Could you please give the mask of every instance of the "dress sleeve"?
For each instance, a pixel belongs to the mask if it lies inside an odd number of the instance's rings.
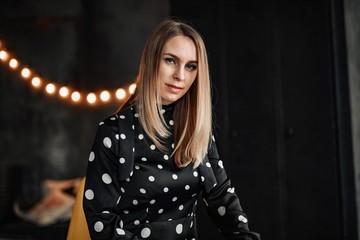
[[[87,168],[85,188],[83,202],[84,211],[86,218],[91,238],[99,240],[104,239],[115,239],[119,240],[134,239],[132,233],[123,228],[123,223],[119,216],[117,204],[121,197],[117,176],[119,159],[116,153],[118,150],[117,144],[118,142],[117,138],[118,136],[115,127],[101,122],[97,130],[94,142],[90,154]]]
[[[234,188],[231,184],[231,182],[228,178],[224,168],[222,160],[220,160],[214,138],[213,137],[212,143],[208,152],[208,162],[206,163],[207,167],[211,168],[216,179],[216,185],[209,191],[203,191],[203,200],[205,204],[207,212],[211,219],[217,226],[226,239],[253,240],[260,240],[260,235],[257,233],[249,231],[248,224],[248,219],[240,204],[239,198],[236,194]]]

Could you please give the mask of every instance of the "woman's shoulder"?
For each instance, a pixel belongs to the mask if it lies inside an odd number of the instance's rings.
[[[124,124],[124,122],[130,122],[134,121],[132,119],[136,114],[133,108],[134,107],[126,107],[128,108],[123,108],[115,113],[111,115],[108,116],[101,121],[99,123],[99,127],[102,128],[110,128],[114,130],[112,131],[118,131],[119,126],[120,124],[120,126]]]

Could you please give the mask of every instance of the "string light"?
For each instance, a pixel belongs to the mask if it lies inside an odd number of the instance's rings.
[[[29,82],[31,87],[42,90],[48,95],[58,95],[61,100],[65,101],[69,101],[77,104],[82,102],[82,96],[86,96],[86,102],[90,106],[94,106],[99,105],[96,103],[109,103],[113,100],[122,101],[126,98],[128,94],[134,94],[136,88],[136,84],[134,83],[127,87],[127,91],[123,88],[114,89],[114,90],[109,89],[109,90],[106,89],[99,92],[95,92],[91,91],[87,92],[76,90],[74,88],[66,86],[57,86],[53,83],[46,81],[35,73],[37,72],[33,70],[25,64],[21,64],[13,55],[5,49],[2,41],[0,41],[0,61],[7,65],[11,69],[18,73],[20,77],[26,80],[31,79]]]

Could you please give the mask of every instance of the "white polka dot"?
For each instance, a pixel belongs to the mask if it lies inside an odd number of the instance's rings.
[[[119,203],[121,199],[121,196],[119,196],[119,197],[116,204],[120,204]]]
[[[213,134],[212,137],[212,139],[215,143],[215,138]]]
[[[185,190],[189,190],[190,188],[189,184],[188,186],[187,184],[185,187]]]
[[[133,199],[133,205],[137,205],[138,203],[139,202],[135,199],[134,201]]]
[[[165,109],[161,109],[160,111],[162,115],[163,114],[165,113]]]
[[[143,194],[146,194],[146,190],[142,188],[140,188],[140,192]]]
[[[113,181],[112,180],[109,174],[105,173],[102,175],[102,179],[105,184],[109,184]]]
[[[183,210],[184,206],[182,205],[180,205],[178,209],[181,210]]]
[[[141,233],[141,237],[144,238],[148,238],[151,234],[151,230],[149,228],[145,228],[143,229],[142,229]]]
[[[104,210],[106,211],[103,211],[101,212],[107,214],[111,212]]]
[[[153,199],[150,201],[150,204],[154,204],[156,201],[157,200]]]
[[[169,123],[171,126],[174,125],[174,121],[172,120],[170,120]]]
[[[135,126],[133,125],[132,124],[132,129],[135,130]]]
[[[120,135],[121,139],[126,139],[126,135],[124,134],[122,134]]]
[[[163,166],[159,164],[156,166],[160,169],[163,169]]]
[[[140,169],[140,166],[136,165],[135,164],[135,169],[138,170]]]
[[[204,182],[205,180],[204,176],[201,176],[201,181]]]
[[[124,115],[120,115],[119,118],[121,119],[125,119],[125,116]]]
[[[98,221],[94,224],[94,230],[97,232],[101,232],[103,230],[104,226],[102,222]]]
[[[119,134],[116,134],[115,136],[118,141],[119,139]]]
[[[178,224],[176,227],[176,232],[177,234],[181,234],[183,231],[183,225],[182,224]]]
[[[103,144],[106,146],[104,147],[111,148],[112,144],[111,139],[109,137],[105,137],[103,140]]]
[[[116,228],[117,233],[120,235],[125,235],[125,231],[124,230],[120,228]]]
[[[91,200],[94,198],[94,192],[90,189],[89,189],[85,191],[85,195],[86,199]]]
[[[135,117],[139,117],[139,114],[137,113],[134,114]]]
[[[177,201],[177,197],[175,197],[171,200],[174,202]]]
[[[225,168],[223,166],[223,162],[220,160],[219,160],[218,164],[221,168]]]
[[[191,221],[190,227],[191,229],[193,225],[193,221]]]
[[[125,190],[122,186],[120,189],[122,193],[125,193]]]
[[[134,153],[135,151],[135,147],[131,150],[133,150]]]
[[[140,159],[145,162],[146,160],[147,162],[147,158],[143,157]]]
[[[228,188],[227,191],[227,192],[232,193],[234,193],[235,190],[233,186],[232,188]]]
[[[135,220],[134,223],[134,225],[139,225],[140,223],[140,221],[139,220]]]
[[[159,209],[158,213],[160,214],[163,213],[164,210],[163,209]]]
[[[164,187],[163,191],[166,192],[170,191],[169,190],[168,187]]]
[[[138,138],[141,140],[145,137],[144,136],[143,134],[139,134]]]
[[[122,211],[125,213],[123,214],[128,214],[130,212],[127,210]]]
[[[155,148],[156,148],[154,144],[153,143],[150,147],[151,150],[155,150]]]
[[[168,160],[169,158],[169,156],[165,154],[164,157],[165,160]]]
[[[155,180],[155,178],[153,176],[149,176],[148,180],[149,178],[149,181],[154,182]]]
[[[174,148],[175,146],[173,142],[171,146],[174,150]]]
[[[172,177],[174,180],[178,179],[178,176],[175,174],[173,174]]]
[[[100,126],[104,124],[104,122],[100,122],[99,125]]]
[[[238,218],[238,220],[244,223],[247,223],[249,221],[242,215],[241,214]]]
[[[93,151],[91,151],[89,156],[89,160],[90,162],[94,161],[95,157],[95,155]]]
[[[121,219],[119,224],[120,228],[123,228],[123,221]]]
[[[224,216],[226,212],[226,208],[224,206],[220,206],[218,209],[218,212],[220,216]]]
[[[120,158],[119,161],[121,164],[125,163],[125,159],[124,158]]]
[[[206,166],[209,167],[211,167],[211,164],[208,162],[206,162]]]
[[[198,177],[198,172],[196,171],[193,172],[194,177]]]
[[[114,121],[115,119],[116,121],[116,117],[111,117],[110,120]]]

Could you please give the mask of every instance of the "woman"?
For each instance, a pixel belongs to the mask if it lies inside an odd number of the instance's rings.
[[[160,240],[197,239],[195,211],[199,194],[203,197],[209,215],[227,239],[259,239],[259,235],[248,230],[246,214],[242,210],[238,199],[224,171],[223,164],[218,155],[212,131],[211,94],[207,56],[204,43],[199,33],[187,24],[174,20],[165,20],[157,26],[148,39],[142,54],[138,76],[136,93],[123,105],[117,113],[100,123],[89,159],[83,203],[90,233],[92,239],[155,239]]]

